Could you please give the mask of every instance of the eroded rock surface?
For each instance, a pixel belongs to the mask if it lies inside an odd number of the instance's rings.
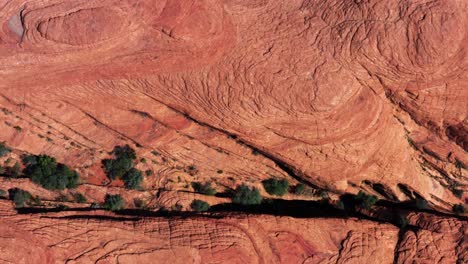
[[[40,215],[15,215],[14,211],[9,210],[9,203],[2,202],[2,215],[0,228],[4,238],[0,239],[2,260],[17,263],[28,263],[40,261],[44,263],[147,263],[159,260],[170,263],[337,263],[366,263],[379,260],[383,263],[392,263],[394,251],[398,238],[398,229],[391,225],[353,219],[297,219],[286,217],[243,215],[226,215],[220,218],[195,217],[186,219],[182,218],[117,218],[113,216],[82,214],[63,213]],[[21,259],[18,259],[17,248],[27,248]]]
[[[303,181],[332,195],[362,190],[388,200],[426,199],[432,208],[449,214],[454,204],[467,204],[468,87],[468,2],[464,0],[427,0],[415,1],[393,0],[334,0],[326,1],[224,0],[135,1],[125,0],[79,1],[49,0],[38,1],[2,0],[0,7],[0,139],[13,149],[12,159],[26,153],[46,153],[77,169],[83,177],[78,189],[92,202],[101,202],[106,193],[120,193],[130,206],[134,199],[143,199],[151,206],[170,207],[177,204],[187,207],[191,200],[200,197],[189,188],[192,181],[211,181],[218,191],[231,190],[243,182],[261,188],[261,180],[272,177],[287,179],[293,184]],[[145,177],[142,191],[125,191],[119,181],[109,183],[101,168],[101,161],[115,145],[130,144],[146,162],[138,165],[138,169],[154,171],[153,177]],[[319,251],[330,255],[306,254],[311,262],[348,262],[352,255],[371,259],[381,251],[372,250],[355,253],[352,245],[355,239],[372,248],[377,231],[353,231],[353,225],[345,221],[333,246]],[[427,261],[417,249],[426,245],[417,238],[426,236],[429,231],[405,232],[403,244],[413,249],[403,250],[397,261]],[[59,194],[42,190],[25,179],[1,180],[2,189],[21,187],[49,201]],[[192,220],[147,220],[158,224],[190,225],[197,221],[210,230],[217,230],[207,218]],[[440,253],[439,263],[467,259],[462,246],[456,252]],[[65,251],[51,249],[42,256],[46,259],[72,259],[78,256],[65,256]],[[455,236],[446,239],[458,244],[466,225],[452,227]],[[173,252],[167,249],[141,257],[149,259],[159,256],[170,257]],[[254,260],[258,255],[239,246],[232,251],[242,250],[247,260]],[[202,261],[198,246],[183,253]],[[146,220],[131,228],[144,234]],[[224,197],[208,197],[211,204],[226,202]],[[287,258],[298,257],[309,249],[299,248]],[[132,254],[120,254],[99,256],[112,259],[118,255],[124,260]],[[38,237],[38,248],[48,244],[47,239]],[[260,221],[256,217],[242,216],[240,221]],[[275,240],[281,248],[285,240],[279,235]],[[446,240],[441,234],[431,244]],[[393,232],[383,232],[393,242]],[[278,253],[274,261],[285,262]],[[309,225],[316,220],[303,220]],[[296,199],[289,194],[284,199]],[[87,227],[80,220],[78,226]],[[98,220],[97,225],[107,226]]]

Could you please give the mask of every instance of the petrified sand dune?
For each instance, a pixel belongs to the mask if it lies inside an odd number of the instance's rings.
[[[201,263],[215,262],[242,263],[296,263],[300,262],[311,263],[367,263],[379,259],[387,263],[391,262],[398,237],[398,229],[388,224],[377,224],[365,221],[332,219],[296,219],[287,217],[279,218],[268,216],[238,216],[234,215],[220,219],[202,217],[191,219],[149,219],[145,220],[109,218],[95,219],[90,214],[81,219],[78,215],[71,216],[50,214],[42,216],[16,215],[2,202],[2,215],[11,217],[2,218],[2,234],[7,237],[14,236],[34,237],[34,241],[2,239],[1,251],[3,260],[18,263],[29,263],[39,261],[43,263],[59,262],[76,263],[146,263],[159,260],[169,263],[182,263],[186,262]],[[35,246],[34,252],[26,251],[22,260],[18,260],[16,252],[17,248],[6,243],[13,243],[22,248],[27,244]],[[21,234],[15,233],[21,229]]]
[[[212,1],[148,1],[136,4],[125,1],[81,2],[66,3],[9,1],[2,7],[3,27],[1,58],[2,94],[11,106],[21,105],[23,111],[40,111],[47,117],[94,143],[95,150],[104,149],[122,138],[151,148],[179,140],[182,126],[217,128],[218,132],[236,135],[241,141],[262,151],[275,160],[285,163],[303,178],[319,186],[337,191],[350,190],[364,180],[382,184],[404,199],[397,183],[409,186],[427,199],[433,195],[442,200],[456,201],[446,189],[447,185],[464,186],[466,182],[465,170],[460,174],[453,165],[456,159],[466,165],[466,82],[466,1],[408,2],[389,1],[385,3],[355,2],[351,1],[295,2],[262,1],[244,4],[234,1],[223,3]],[[166,128],[177,135],[164,138]],[[137,118],[131,113],[144,113],[148,115]],[[408,143],[409,139],[417,146],[415,152]],[[197,141],[206,144],[203,134]],[[419,163],[431,164],[423,170]],[[17,16],[21,16],[22,25],[17,24]],[[3,137],[13,141],[14,135]],[[23,32],[19,41],[17,32]]]
[[[256,215],[228,215],[212,218],[203,217],[189,218],[163,218],[141,219],[132,217],[126,218],[119,218],[101,213],[94,214],[66,213],[50,213],[42,215],[19,215],[11,208],[9,203],[1,202],[1,211],[0,228],[3,237],[0,241],[0,250],[3,262],[26,263],[36,262],[47,263],[146,263],[160,260],[169,263],[214,263],[218,262],[229,263],[413,263],[464,263],[467,257],[466,238],[467,223],[449,218],[421,214],[409,216],[410,221],[421,229],[417,231],[407,231],[399,236],[397,227],[387,224],[380,224],[366,220],[325,218],[303,219]],[[23,249],[22,254],[18,256],[18,248]]]
[[[464,0],[332,0],[328,1],[288,0],[180,0],[176,1],[84,0],[1,0],[0,7],[0,139],[15,150],[12,157],[17,160],[22,153],[46,153],[77,169],[83,177],[79,189],[92,202],[101,202],[106,193],[121,193],[129,205],[133,199],[145,199],[152,206],[188,205],[197,195],[190,192],[190,181],[213,181],[219,191],[230,190],[245,182],[260,188],[260,181],[272,177],[287,179],[292,184],[303,182],[334,195],[363,190],[384,199],[398,201],[423,198],[436,210],[450,212],[454,204],[467,204],[468,103],[468,2]],[[198,245],[188,250],[178,250],[194,261],[205,262],[208,254],[216,262],[233,261],[232,256],[244,257],[238,262],[256,262],[264,254],[264,262],[291,262],[295,258],[313,263],[345,263],[381,259],[393,259],[393,255],[378,246],[375,239],[387,239],[394,249],[399,237],[391,227],[337,219],[302,220],[238,215],[221,220],[203,218],[191,220],[143,219],[131,228],[124,222],[115,224],[126,233],[119,243],[105,220],[89,220],[97,231],[94,239],[98,253],[85,243],[70,256],[62,243],[75,235],[61,234],[51,240],[50,230],[37,238],[38,249],[52,241],[58,244],[41,255],[46,262],[56,259],[87,262],[98,260],[128,262],[138,247],[142,263],[153,259],[174,257],[172,249]],[[99,165],[115,145],[131,144],[146,162],[138,165],[141,170],[152,170],[157,177],[145,177],[142,191],[126,192],[118,180],[110,184]],[[145,233],[167,225],[190,230],[177,236],[175,244],[156,249],[144,242],[153,238]],[[425,261],[424,242],[417,241],[426,231],[404,233],[404,242],[413,249],[403,250],[398,262]],[[34,194],[53,201],[55,193],[44,192],[24,179],[2,180],[3,189],[20,186]],[[241,221],[244,227],[226,247],[217,227],[224,221],[230,224]],[[436,260],[447,263],[466,260],[466,253],[459,249]],[[296,231],[281,231],[287,225],[309,227],[292,246],[284,241],[296,239]],[[244,239],[260,239],[269,253],[258,253]],[[191,242],[191,232],[200,233],[206,229],[215,235]],[[247,235],[254,228],[245,223],[251,221],[270,231]],[[464,222],[453,237],[457,244],[467,228]],[[24,221],[12,212],[1,221]],[[47,225],[47,216],[37,218],[37,228]],[[312,239],[315,235],[328,236],[324,245]],[[133,231],[141,236],[141,242],[130,242]],[[75,224],[84,232],[87,220],[80,220]],[[365,242],[365,246],[353,247],[354,239]],[[214,197],[210,203],[223,203],[225,198]],[[339,231],[325,230],[335,224],[341,226]],[[162,242],[173,234],[159,234]],[[368,229],[356,231],[361,224]],[[41,258],[32,251],[31,258]],[[16,227],[5,227],[9,233]],[[345,239],[349,231],[354,237]]]

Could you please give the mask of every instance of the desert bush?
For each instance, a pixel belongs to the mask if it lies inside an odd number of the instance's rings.
[[[136,152],[128,145],[123,146],[116,146],[111,153],[115,156],[115,159],[103,159],[102,163],[106,172],[106,175],[112,180],[121,177],[130,170],[134,166],[133,162],[136,158]]]
[[[134,166],[134,161],[137,157],[135,151],[128,145],[123,146],[116,146],[112,152],[115,157],[114,159],[104,159],[102,162],[106,174],[110,180],[114,180],[120,178],[124,181],[125,187],[131,189],[138,189],[143,179],[141,171],[137,170]]]
[[[370,209],[378,200],[378,198],[377,197],[373,195],[369,195],[362,191],[358,191],[360,192],[354,197],[355,205],[364,209]]]
[[[190,205],[191,209],[198,212],[203,212],[209,210],[210,206],[207,202],[200,200],[194,199]]]
[[[1,157],[5,156],[11,152],[11,149],[6,146],[4,142],[1,142],[0,145],[0,157]]]
[[[63,202],[70,202],[70,200],[68,196],[64,194],[60,194],[60,195],[56,197],[56,201]]]
[[[112,154],[116,156],[118,158],[125,158],[133,160],[137,159],[135,151],[127,144],[123,146],[115,146],[112,152]]]
[[[300,183],[295,186],[294,185],[293,192],[293,193],[297,195],[301,195],[304,194],[306,187],[304,184]]]
[[[30,205],[39,206],[40,206],[42,201],[40,197],[36,195],[37,196],[32,196],[30,199]]]
[[[27,203],[31,200],[32,196],[29,192],[23,190],[18,188],[13,188],[8,190],[9,195],[9,199],[14,201],[15,205],[15,206],[19,208],[24,207],[25,203]]]
[[[133,162],[131,159],[125,158],[118,158],[114,159],[104,159],[102,162],[106,174],[110,180],[114,180],[121,177],[128,171],[133,167]]]
[[[253,205],[260,204],[262,201],[262,197],[259,192],[258,189],[249,187],[244,184],[242,184],[236,188],[234,196],[232,200],[234,204],[235,203],[245,205]]]
[[[0,189],[0,196],[4,197],[5,195],[6,197],[7,192],[4,190]]]
[[[137,189],[139,188],[143,178],[142,175],[141,171],[138,170],[134,168],[131,168],[130,170],[123,175],[122,179],[126,188],[133,189]]]
[[[278,196],[282,196],[287,193],[289,186],[289,185],[288,181],[284,179],[279,179],[271,178],[266,180],[262,181],[262,183],[264,187],[268,194]]]
[[[211,187],[211,183],[209,182],[203,183],[205,184],[198,182],[194,182],[193,181],[192,186],[196,193],[197,192],[202,194],[209,195],[211,196],[216,194],[216,190]]]
[[[18,162],[17,162],[12,166],[7,167],[5,172],[11,177],[13,178],[17,178],[20,177],[21,171],[21,170],[20,166]]]
[[[105,197],[104,206],[105,209],[111,211],[115,211],[124,209],[124,203],[125,205],[123,198],[119,195],[111,195],[107,194]]]
[[[60,163],[56,162],[55,158],[45,155],[35,155],[23,159],[23,161],[27,161],[25,169],[23,171],[24,175],[29,178],[35,183],[41,186],[46,189],[51,190],[62,190],[66,188],[76,188],[79,180],[79,176],[77,172],[72,170],[65,165]]]
[[[80,203],[86,203],[87,201],[86,197],[82,194],[78,192],[76,193],[74,193],[73,196],[75,202]]]

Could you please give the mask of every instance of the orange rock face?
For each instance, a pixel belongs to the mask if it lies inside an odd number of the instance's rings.
[[[16,160],[24,153],[48,154],[78,170],[82,178],[78,191],[84,194],[90,203],[101,203],[106,193],[121,193],[130,209],[135,199],[144,200],[149,208],[180,206],[185,210],[193,199],[203,198],[213,204],[227,202],[226,197],[207,197],[193,192],[190,183],[210,181],[219,192],[229,191],[242,183],[258,187],[264,196],[269,197],[261,187],[261,180],[272,177],[287,179],[292,186],[300,181],[335,195],[362,190],[388,200],[425,199],[434,210],[450,213],[454,204],[467,205],[468,119],[468,2],[464,0],[365,0],[276,1],[272,0],[215,0],[141,1],[119,0],[86,1],[48,0],[37,1],[3,0],[0,6],[0,139],[14,150],[10,157]],[[30,255],[37,259],[84,262],[99,260],[129,262],[138,247],[142,261],[174,258],[172,248],[190,248],[177,251],[195,262],[205,262],[208,254],[214,262],[297,262],[305,260],[314,263],[393,261],[393,249],[402,243],[391,227],[332,219],[309,220],[237,215],[224,220],[196,219],[141,219],[137,223],[89,220],[99,231],[92,235],[94,246],[84,243],[72,255],[65,244],[83,240],[65,232],[53,239],[51,230],[37,237],[37,248],[44,248],[43,255]],[[138,169],[152,172],[152,176],[145,177],[140,191],[125,191],[120,181],[109,182],[101,167],[101,161],[115,145],[130,144],[145,161],[138,164]],[[193,242],[190,234],[158,234],[155,238],[175,242],[157,249],[147,243],[153,233],[168,225],[199,234],[209,230],[215,235]],[[407,232],[403,238],[411,253],[404,249],[397,261],[427,261],[416,248],[425,246],[417,239],[427,231]],[[0,189],[20,187],[53,202],[60,193],[46,191],[24,179],[2,179]],[[440,257],[439,261],[466,260],[466,255],[457,251]],[[242,242],[223,238],[218,228],[224,221],[234,237]],[[305,232],[281,231],[288,225],[299,228],[310,226]],[[390,253],[375,244],[378,239],[389,241]],[[113,233],[113,224],[126,232],[121,241]],[[250,222],[260,223],[262,232],[254,235]],[[84,234],[89,226],[81,219],[75,223]],[[455,242],[466,226],[453,228]],[[130,242],[131,232],[137,232],[142,242]],[[284,199],[317,199],[287,194]],[[36,227],[47,226],[48,216],[43,216]],[[31,226],[18,237],[26,237],[35,228]],[[322,245],[313,236],[327,236]],[[355,238],[361,243],[357,250],[351,245]],[[4,232],[12,232],[20,227],[7,226]],[[23,215],[11,217],[21,223]],[[230,226],[238,222],[242,230]]]
[[[234,263],[367,263],[382,259],[382,263],[392,263],[394,251],[398,238],[398,229],[388,224],[377,224],[367,221],[335,219],[296,219],[288,217],[237,215],[225,216],[221,219],[202,217],[187,219],[182,218],[122,219],[111,217],[62,213],[42,215],[10,215],[16,213],[7,210],[9,205],[2,202],[1,232],[6,238],[0,240],[3,260],[18,263],[28,263],[40,261],[44,263],[59,263],[63,262],[78,263],[150,263],[158,260],[170,263],[210,263],[215,262]],[[26,249],[19,260],[18,247]]]

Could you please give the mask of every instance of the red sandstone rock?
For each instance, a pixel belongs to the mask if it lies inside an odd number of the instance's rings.
[[[48,0],[39,1],[3,0],[0,7],[0,139],[15,150],[11,157],[18,159],[21,153],[46,153],[77,169],[82,176],[82,184],[78,189],[92,202],[101,202],[106,193],[120,193],[131,208],[135,199],[143,199],[152,209],[180,204],[186,209],[192,199],[201,198],[189,187],[192,181],[211,181],[218,191],[229,190],[244,182],[257,187],[267,196],[261,187],[261,180],[272,177],[283,178],[295,185],[299,178],[334,194],[363,190],[387,199],[407,200],[422,197],[434,208],[449,213],[454,204],[466,204],[468,180],[467,130],[468,94],[467,54],[468,4],[465,0],[408,1],[400,0],[378,1],[324,0],[320,1],[226,0],[132,1],[128,0],[78,1]],[[138,164],[138,169],[154,171],[153,176],[144,178],[143,192],[125,190],[119,180],[110,184],[101,169],[101,161],[115,145],[130,143],[147,162]],[[25,180],[2,180],[2,189],[21,187],[45,199],[53,199],[59,194],[45,191]],[[418,231],[405,234],[410,247],[417,244]],[[449,253],[441,262],[467,258],[463,253]],[[202,197],[212,204],[226,202],[224,198]],[[160,255],[169,258],[171,252],[165,251]],[[187,257],[195,255],[194,251],[186,251]],[[44,259],[60,258],[44,254]],[[293,194],[284,199],[298,199]]]

